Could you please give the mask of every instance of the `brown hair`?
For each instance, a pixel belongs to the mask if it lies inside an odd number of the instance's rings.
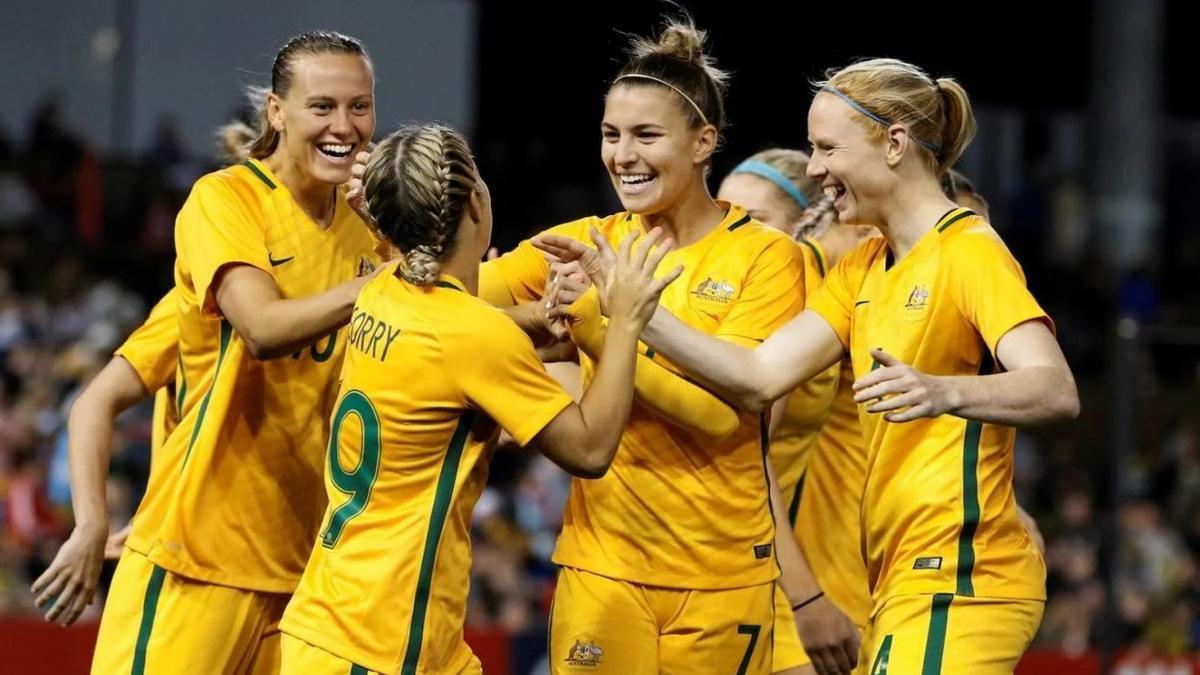
[[[725,126],[724,96],[729,77],[728,73],[717,68],[713,59],[704,52],[706,33],[696,27],[690,16],[685,14],[679,18],[667,20],[661,33],[656,40],[633,36],[628,50],[630,58],[617,74],[613,86],[665,86],[654,81],[667,82],[667,87],[682,93],[680,104],[691,128],[698,128],[707,122],[715,127],[719,135]]]

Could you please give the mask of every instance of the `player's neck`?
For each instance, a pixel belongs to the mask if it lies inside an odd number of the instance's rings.
[[[478,295],[478,285],[480,261],[480,256],[472,256],[469,251],[464,252],[463,248],[456,247],[455,252],[440,265],[441,274],[449,275],[462,282],[471,295]]]
[[[336,187],[328,183],[316,180],[302,172],[294,162],[290,162],[282,152],[275,152],[263,161],[278,178],[304,212],[322,229],[327,228],[332,222],[336,201]]]
[[[890,204],[881,209],[884,223],[880,227],[897,262],[905,257],[923,236],[935,227],[939,219],[949,210],[956,208],[955,204],[945,197],[935,181],[927,185],[911,186],[896,190]]]
[[[700,240],[719,224],[726,217],[726,211],[715,202],[705,189],[690,190],[687,196],[672,208],[660,213],[642,217],[648,227],[662,227],[665,235],[675,239],[675,248],[682,248]]]
[[[856,227],[844,225],[835,222],[823,233],[815,239],[823,254],[827,268],[831,268],[847,253],[856,245],[859,240]]]

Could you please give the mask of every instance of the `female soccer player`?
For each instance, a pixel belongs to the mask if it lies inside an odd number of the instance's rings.
[[[853,377],[849,361],[845,359],[777,401],[772,410],[770,455],[787,507],[788,520],[817,585],[804,591],[807,598],[823,595],[792,613],[781,589],[777,591],[773,674],[801,675],[813,667],[819,674],[846,672],[857,655],[858,643],[870,609],[870,595],[860,545],[861,498],[866,474],[866,455],[851,387]],[[831,199],[823,198],[820,186],[807,178],[808,155],[800,151],[777,148],[759,152],[737,165],[721,183],[718,197],[744,206],[757,219],[796,238],[803,247],[806,283],[811,291],[818,287],[829,269],[863,239],[877,233],[873,227],[836,224]]]
[[[777,575],[774,517],[770,504],[762,422],[756,415],[735,412],[727,403],[687,379],[650,349],[638,356],[635,405],[609,474],[597,481],[574,481],[554,559],[561,567],[551,617],[549,658],[553,673],[594,666],[608,672],[770,672],[774,582]],[[703,51],[703,34],[686,21],[669,24],[657,41],[635,40],[628,63],[619,71],[607,94],[601,129],[601,157],[625,211],[605,217],[589,217],[553,228],[549,232],[585,241],[591,228],[611,242],[661,226],[679,245],[664,261],[685,266],[684,276],[664,292],[661,302],[699,331],[736,345],[754,346],[796,314],[803,305],[803,259],[788,236],[754,221],[743,209],[712,199],[704,180],[724,122],[723,94],[726,77]],[[542,299],[550,263],[527,241],[511,252],[482,266],[481,296],[501,306]],[[578,320],[571,328],[588,379],[606,331],[592,291],[570,309]],[[795,552],[795,542],[783,527],[784,555]],[[774,514],[785,518],[782,504]]]
[[[874,59],[847,66],[820,84],[808,115],[809,133],[814,150],[807,174],[832,195],[840,221],[876,225],[885,237],[862,243],[835,267],[802,315],[752,350],[713,339],[660,309],[642,335],[649,345],[744,407],[757,410],[850,353],[857,379],[853,386],[869,454],[862,535],[874,603],[864,642],[873,672],[1011,673],[1039,625],[1045,596],[1043,559],[1019,519],[1012,486],[1014,427],[1076,416],[1079,406],[1073,378],[1052,332],[1052,323],[1026,288],[1020,267],[985,220],[945,198],[937,179],[957,159],[973,135],[974,122],[966,92],[952,78],[933,79],[913,65],[890,59]],[[606,240],[598,236],[599,255],[571,239],[556,237],[542,243],[562,258],[581,257],[593,274],[610,253]]]
[[[462,637],[470,563],[469,525],[474,504],[486,482],[488,462],[501,426],[521,445],[532,444],[577,477],[598,478],[608,470],[630,410],[638,333],[656,306],[659,295],[681,270],[655,281],[652,273],[670,249],[670,241],[652,251],[660,232],[653,232],[629,255],[631,236],[622,243],[622,261],[607,293],[612,318],[595,374],[579,405],[546,373],[528,337],[500,311],[476,297],[480,259],[489,245],[492,225],[490,199],[464,138],[450,128],[434,125],[401,129],[375,148],[365,176],[366,199],[379,231],[403,253],[402,265],[368,283],[356,303],[329,449],[326,489],[330,502],[320,539],[283,621],[285,673],[413,672],[479,672],[480,666]]]
[[[154,498],[143,503],[117,570],[101,625],[92,672],[273,672],[278,669],[278,619],[303,570],[326,503],[321,484],[328,414],[332,403],[352,304],[368,273],[380,263],[372,236],[337,187],[349,179],[352,157],[370,141],[374,131],[372,64],[358,40],[332,32],[309,32],[290,39],[277,54],[256,135],[246,144],[247,162],[208,175],[198,180],[176,221],[176,276],[180,382],[188,386],[179,425],[162,447],[170,482]]]

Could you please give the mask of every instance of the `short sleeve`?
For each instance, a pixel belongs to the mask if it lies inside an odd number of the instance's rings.
[[[751,344],[761,342],[793,318],[803,309],[805,301],[804,274],[804,261],[799,247],[787,237],[778,237],[760,251],[745,278],[738,298],[718,327],[716,337]]]
[[[264,240],[264,233],[261,216],[252,205],[220,176],[211,175],[198,180],[177,218],[175,235],[177,255],[190,275],[198,303],[204,309],[215,312],[211,285],[219,270],[231,264],[247,264],[269,272],[271,268]]]
[[[524,240],[513,250],[494,260],[485,262],[481,267],[478,296],[494,306],[507,306],[529,302],[542,297],[549,272],[549,263],[543,253],[532,245],[531,240]],[[587,228],[599,222],[594,216],[549,228],[544,234],[555,234],[568,237],[590,244]]]
[[[844,348],[849,352],[851,323],[858,296],[870,267],[881,246],[885,245],[880,238],[866,240],[845,256],[828,271],[820,288],[813,292],[809,298],[808,307],[820,316],[833,328]]]
[[[177,313],[178,291],[172,287],[156,304],[143,324],[136,329],[116,351],[114,355],[124,358],[134,369],[149,393],[164,387],[175,379],[176,364],[178,359],[179,326]]]
[[[1027,288],[1023,272],[1014,257],[993,230],[987,228],[959,233],[946,249],[951,261],[956,303],[965,317],[981,335],[993,355],[1000,340],[1008,331],[1020,324],[1032,320],[1042,321],[1053,331],[1053,322]]]
[[[461,335],[457,351],[465,352],[461,358],[454,358],[459,384],[468,400],[491,417],[522,446],[526,445],[560,413],[574,401],[546,371],[529,338],[506,316],[490,308],[486,312],[493,315],[474,322],[475,330]]]

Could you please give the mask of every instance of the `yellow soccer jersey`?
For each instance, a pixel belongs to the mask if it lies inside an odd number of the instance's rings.
[[[116,351],[115,355],[124,358],[134,369],[147,391],[155,395],[152,429],[152,473],[154,466],[153,459],[166,437],[178,422],[178,406],[172,396],[181,390],[175,384],[178,355],[178,323],[176,314],[178,297],[177,291],[173,287],[154,306],[144,323],[136,329]]]
[[[1018,518],[1012,485],[1014,429],[950,416],[892,424],[879,415],[861,412],[860,420],[868,452],[863,518],[865,553],[875,606],[892,596],[919,593],[945,593],[996,598],[1045,599],[1044,561]],[[872,370],[871,348],[878,347],[925,373],[944,377],[993,373],[993,356],[998,340],[1013,327],[1030,320],[1050,321],[1027,289],[1020,266],[988,223],[966,209],[953,209],[893,267],[885,240],[875,238],[860,245],[834,268],[809,306],[828,321],[851,354],[856,377]]]
[[[778,574],[773,552],[774,527],[768,499],[761,416],[742,413],[740,427],[722,442],[708,443],[654,415],[635,397],[630,419],[610,471],[601,480],[574,480],[553,561],[615,579],[668,588],[703,589],[737,588],[772,581]],[[740,207],[721,204],[729,211],[721,223],[698,242],[670,252],[661,263],[664,271],[683,263],[684,272],[661,296],[661,305],[690,325],[706,333],[744,345],[757,344],[797,314],[804,302],[803,261],[798,248],[787,236],[752,220]],[[525,241],[514,251],[483,265],[481,285],[500,300],[524,302],[540,297],[549,268],[541,253]],[[588,227],[596,227],[615,247],[628,232],[647,230],[641,218],[629,212],[602,218],[592,217],[555,227],[550,231],[589,243]],[[595,364],[581,354],[584,382],[591,378]]]
[[[418,287],[385,273],[364,287],[354,310],[338,405],[334,413],[325,484],[329,507],[305,573],[281,624],[282,631],[375,672],[458,673],[471,657],[462,636],[471,564],[469,528],[473,507],[486,482],[487,464],[501,427],[524,446],[573,401],[545,371],[528,337],[500,311],[466,292],[458,280],[444,275],[431,289]]]
[[[837,389],[837,367],[832,367],[798,387],[789,394],[783,416],[770,440],[770,457],[788,513],[788,521],[795,524],[798,507],[805,483],[805,476],[821,428],[831,409]],[[806,286],[810,291],[818,286],[826,271],[824,252],[817,242],[805,238],[800,243],[805,265]]]
[[[185,392],[176,382],[179,355],[177,309],[178,293],[173,287],[154,306],[144,323],[136,329],[116,351],[115,355],[123,358],[132,366],[148,392],[152,392],[154,396],[151,433],[151,455],[150,470],[144,495],[134,517],[141,520],[154,517],[145,515],[147,511],[154,512],[153,508],[146,506],[164,498],[164,486],[170,483],[171,462],[163,459],[162,450],[166,438],[179,422],[178,400]]]
[[[184,576],[250,590],[291,593],[304,567],[326,503],[321,485],[324,445],[347,331],[342,328],[291,355],[268,361],[254,360],[215,304],[213,282],[220,269],[237,264],[251,265],[271,275],[285,298],[315,295],[372,270],[379,263],[371,233],[338,192],[333,223],[321,230],[300,208],[286,189],[264,164],[253,160],[201,177],[177,218],[175,279],[178,292],[180,387],[187,386],[178,428],[167,439],[160,454],[173,464],[167,498],[142,505],[148,519],[137,518],[128,545],[161,567]]]

